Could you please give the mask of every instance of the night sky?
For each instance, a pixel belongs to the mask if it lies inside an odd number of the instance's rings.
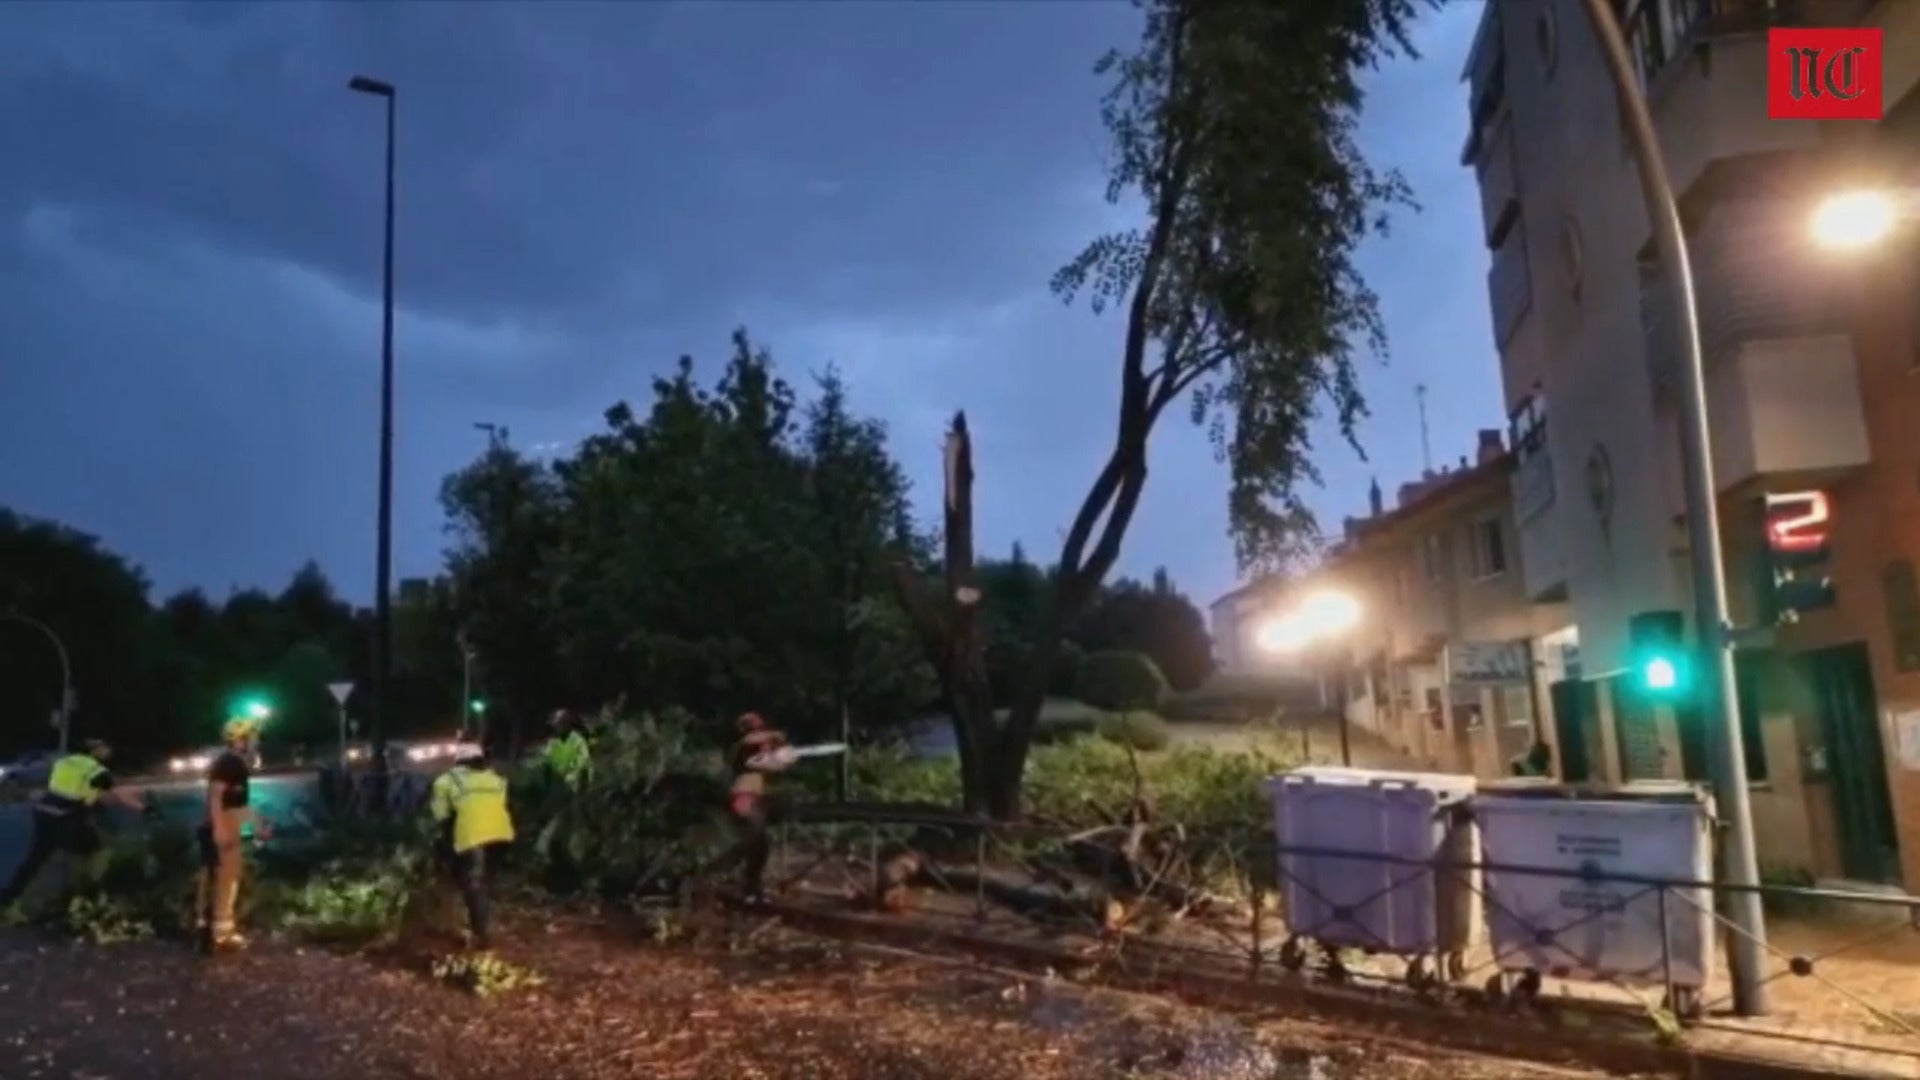
[[[738,324],[770,347],[792,380],[837,361],[859,409],[885,418],[923,506],[937,506],[938,437],[947,414],[965,406],[975,430],[981,548],[1001,554],[1017,539],[1049,560],[1110,439],[1120,325],[1052,297],[1047,278],[1087,240],[1136,214],[1106,204],[1095,58],[1137,35],[1134,9],[1100,0],[1012,3],[247,4],[15,3],[0,8],[0,506],[75,524],[143,565],[159,591],[281,584],[304,559],[316,557],[350,598],[372,595],[379,350],[381,103],[345,88],[360,73],[396,83],[400,96],[396,577],[432,572],[445,542],[436,497],[440,479],[484,446],[475,421],[505,424],[520,447],[564,447],[592,432],[614,400],[646,401],[650,377],[687,352],[714,373]],[[1467,115],[1460,75],[1479,5],[1461,2],[1421,24],[1422,60],[1397,62],[1373,77],[1363,141],[1377,163],[1403,169],[1425,209],[1368,249],[1363,263],[1384,300],[1393,356],[1366,369],[1365,463],[1329,431],[1318,442],[1327,487],[1311,497],[1329,529],[1363,508],[1369,476],[1390,490],[1422,465],[1414,384],[1429,384],[1435,458],[1454,459],[1501,416],[1475,185],[1458,161]],[[1224,475],[1199,430],[1173,411],[1155,440],[1152,478],[1120,568],[1140,575],[1163,563],[1202,604],[1236,579],[1225,528]]]

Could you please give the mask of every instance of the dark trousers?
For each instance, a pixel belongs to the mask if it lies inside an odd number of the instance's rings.
[[[445,851],[451,874],[465,907],[473,943],[477,948],[485,948],[489,946],[490,901],[487,885],[487,866],[490,850],[501,845],[485,845],[458,853],[453,853],[449,844]]]
[[[730,807],[730,817],[737,839],[728,861],[738,861],[742,875],[742,889],[747,898],[756,900],[762,897],[765,871],[772,853],[772,839],[764,798],[756,798],[749,801],[741,800]]]
[[[77,858],[89,855],[99,848],[99,835],[88,813],[79,810],[57,815],[36,809],[32,815],[32,835],[29,851],[0,894],[0,907],[9,905],[20,899],[50,857],[59,852]]]

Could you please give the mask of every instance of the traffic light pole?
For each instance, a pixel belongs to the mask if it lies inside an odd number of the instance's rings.
[[[1680,315],[1683,351],[1679,373],[1683,400],[1679,426],[1696,620],[1705,695],[1703,714],[1719,731],[1714,758],[1718,808],[1728,824],[1721,844],[1721,881],[1732,888],[1723,908],[1732,929],[1729,952],[1735,1010],[1741,1016],[1763,1016],[1767,1010],[1762,972],[1766,953],[1765,932],[1727,600],[1709,430],[1704,369],[1693,280],[1682,226],[1654,123],[1638,85],[1625,41],[1608,0],[1583,0],[1613,82],[1636,163],[1650,225]]]

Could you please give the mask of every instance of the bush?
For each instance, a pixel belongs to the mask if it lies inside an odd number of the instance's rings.
[[[1117,712],[1157,711],[1168,693],[1168,682],[1150,657],[1137,652],[1105,651],[1089,654],[1081,665],[1076,695],[1082,701],[1099,708]]]
[[[1158,716],[1150,712],[1133,712],[1110,716],[1099,724],[1098,733],[1103,739],[1140,751],[1154,752],[1166,749],[1171,744],[1171,735],[1165,722]]]
[[[700,726],[691,715],[675,710],[657,716],[604,714],[592,721],[593,767],[580,791],[568,788],[543,767],[532,766],[515,777],[512,795],[518,833],[530,841],[531,855],[549,887],[564,892],[587,890],[609,896],[672,889],[731,842],[720,818],[724,811],[726,785],[719,748],[699,738]]]

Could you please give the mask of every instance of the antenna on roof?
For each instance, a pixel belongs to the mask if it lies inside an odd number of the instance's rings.
[[[1431,471],[1432,461],[1426,403],[1428,390],[1426,384],[1417,384],[1415,390],[1419,415],[1421,444],[1423,459],[1423,471]]]

